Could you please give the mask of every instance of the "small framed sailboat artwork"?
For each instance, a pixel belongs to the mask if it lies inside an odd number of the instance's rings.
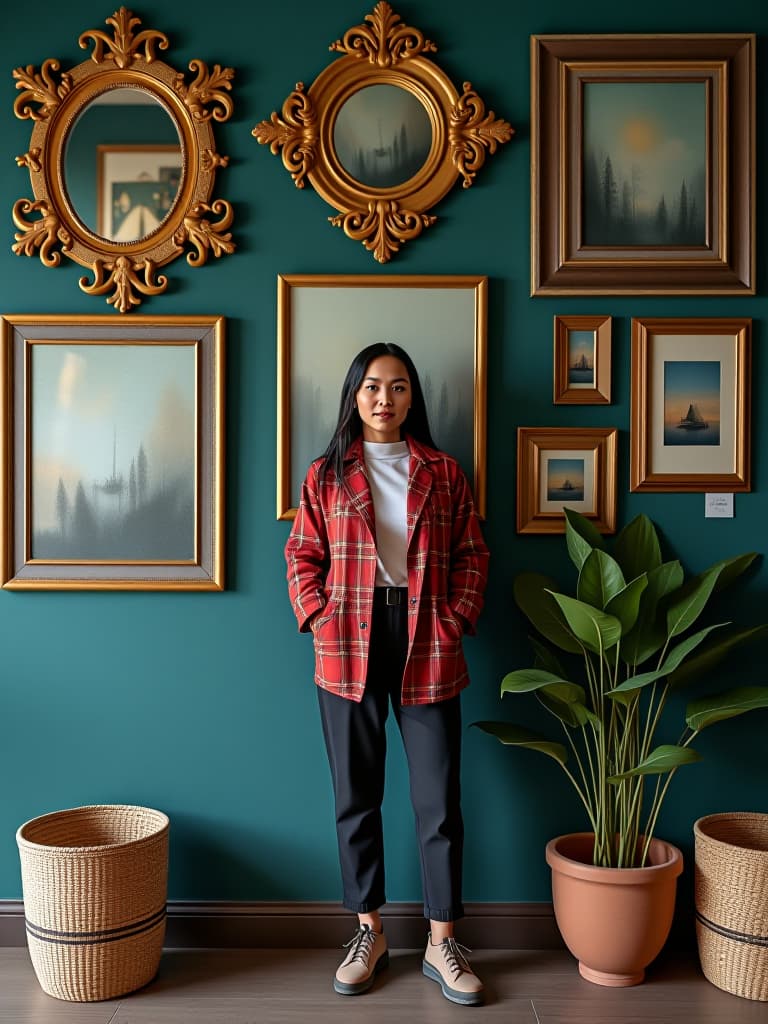
[[[632,321],[631,491],[659,491],[744,492],[750,490],[750,368],[751,320],[746,318],[714,318],[636,319]]]
[[[553,404],[577,404],[582,405],[611,404],[611,329],[612,321],[610,316],[571,315],[561,316],[555,315],[554,320],[554,349]]]
[[[565,533],[565,507],[570,508],[586,516],[600,533],[613,534],[616,528],[616,511],[617,429],[610,427],[519,427],[518,432],[517,463],[517,532],[528,534]]]

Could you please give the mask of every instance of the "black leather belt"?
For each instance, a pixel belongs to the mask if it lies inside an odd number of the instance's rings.
[[[397,606],[407,604],[408,594],[408,588],[388,587],[376,587],[374,590],[374,603],[389,606]]]

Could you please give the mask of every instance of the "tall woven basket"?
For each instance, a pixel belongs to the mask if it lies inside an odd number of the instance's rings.
[[[41,987],[50,995],[63,1000],[91,1001],[115,998],[149,983],[158,971],[165,931],[167,888],[169,820],[165,814],[148,808],[124,805],[96,805],[63,810],[32,819],[19,828],[16,835],[20,856],[27,935],[31,960]]]
[[[695,846],[695,894],[697,939],[701,966],[707,979],[721,989],[744,998],[768,1001],[768,813],[717,813],[701,818],[694,824]]]

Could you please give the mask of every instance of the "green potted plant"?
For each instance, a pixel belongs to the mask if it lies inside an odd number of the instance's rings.
[[[699,680],[734,648],[766,630],[766,625],[737,630],[722,622],[692,630],[713,593],[732,583],[755,559],[753,552],[727,559],[686,580],[679,560],[663,561],[656,529],[646,516],[638,516],[617,535],[611,556],[593,524],[577,512],[565,509],[567,550],[578,572],[575,596],[560,592],[553,581],[537,573],[520,574],[513,585],[516,602],[537,631],[531,640],[535,656],[534,667],[511,672],[502,681],[501,694],[533,694],[556,722],[565,742],[556,741],[506,720],[473,723],[506,745],[534,749],[557,761],[584,807],[590,831],[551,840],[546,851],[553,874],[553,901],[558,925],[585,978],[604,985],[631,985],[643,980],[644,970],[664,945],[672,922],[677,877],[683,868],[681,851],[654,836],[661,807],[677,768],[701,759],[691,744],[703,729],[722,720],[768,705],[767,686],[739,686],[689,702],[682,731],[677,743],[658,743],[656,737],[672,690]],[[646,780],[656,776],[651,793],[646,792]],[[598,906],[603,897],[608,901],[603,913]]]

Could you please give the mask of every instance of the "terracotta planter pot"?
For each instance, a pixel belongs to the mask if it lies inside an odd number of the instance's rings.
[[[552,870],[553,902],[557,923],[567,947],[579,962],[579,972],[586,979],[597,984],[616,987],[632,986],[643,981],[646,968],[660,952],[668,936],[672,924],[676,893],[676,880],[682,871],[683,859],[679,848],[658,839],[651,840],[648,866],[641,868],[604,868],[591,864],[594,836],[590,833],[577,833],[552,839],[546,847],[546,859]]]

